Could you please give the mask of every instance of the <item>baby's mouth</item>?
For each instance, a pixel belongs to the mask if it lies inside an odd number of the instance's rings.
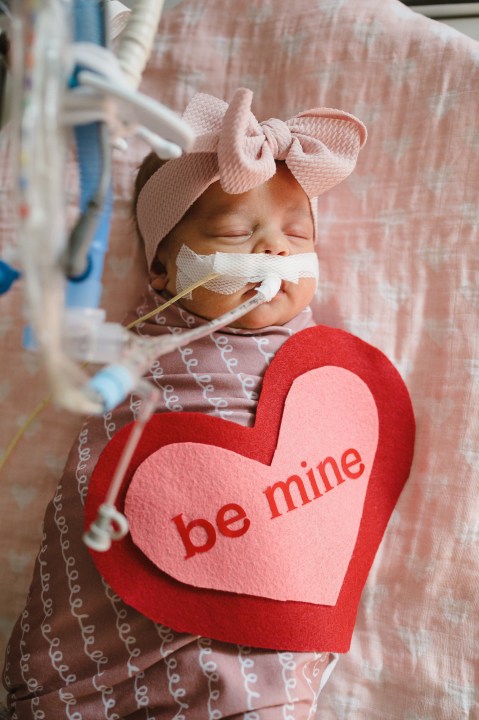
[[[276,295],[280,295],[285,293],[287,288],[288,282],[289,281],[283,280],[282,281],[280,287]]]
[[[248,283],[245,287],[243,292],[243,296],[247,298],[252,297],[261,285],[261,281],[257,283]],[[282,280],[279,291],[275,297],[282,294],[286,293],[287,289],[288,281]]]

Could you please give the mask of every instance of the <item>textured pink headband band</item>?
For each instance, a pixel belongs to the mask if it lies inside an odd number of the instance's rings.
[[[154,260],[158,244],[175,226],[200,195],[214,182],[219,180],[223,191],[234,194],[243,193],[269,180],[276,172],[276,160],[283,160],[309,198],[316,227],[316,209],[313,200],[345,179],[354,169],[360,148],[364,145],[367,135],[365,126],[355,117],[339,110],[320,108],[305,111],[286,121],[272,119],[259,123],[251,112],[252,91],[240,88],[235,93],[230,105],[212,96],[201,93],[194,96],[183,116],[195,132],[196,138],[192,151],[180,158],[168,161],[145,183],[137,201],[137,220],[144,243],[149,268]]]

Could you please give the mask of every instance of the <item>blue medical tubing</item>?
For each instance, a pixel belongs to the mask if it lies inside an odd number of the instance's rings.
[[[0,295],[1,295],[8,291],[13,283],[21,276],[20,272],[5,262],[0,260]]]
[[[106,163],[109,169],[112,161],[105,155],[110,152],[109,144],[105,140],[105,128],[101,121],[75,127],[75,131],[80,179],[80,215],[90,212],[92,206],[101,205],[95,231],[89,249],[84,268],[80,275],[70,279],[67,286],[65,303],[69,307],[98,307],[101,298],[104,257],[108,247],[112,201],[112,190],[110,177],[106,192],[99,192],[104,181],[102,174]],[[101,3],[97,0],[74,0],[74,41],[79,42],[88,42],[103,46],[106,44],[106,25]],[[72,87],[77,85],[77,73],[84,68],[76,67],[71,80]]]

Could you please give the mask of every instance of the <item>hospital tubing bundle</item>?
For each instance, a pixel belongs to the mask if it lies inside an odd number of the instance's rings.
[[[112,402],[114,406],[134,388],[141,394],[146,394],[146,399],[131,432],[114,473],[105,501],[99,508],[97,517],[84,534],[83,539],[86,545],[96,551],[104,552],[110,548],[112,540],[120,540],[128,533],[128,523],[126,517],[116,509],[115,504],[130,461],[141,437],[145,426],[155,408],[156,402],[155,390],[150,384],[140,380],[141,376],[155,359],[209,334],[236,321],[264,302],[268,302],[276,296],[281,286],[281,277],[269,274],[257,289],[255,295],[233,309],[207,323],[175,336],[165,336],[155,339],[149,338],[139,353],[134,351],[124,359],[123,365],[113,365],[100,371],[88,384],[88,392],[92,392],[106,404]]]
[[[101,294],[104,257],[107,251],[112,198],[110,145],[126,148],[125,138],[135,134],[145,141],[163,158],[177,157],[192,145],[195,136],[188,125],[172,111],[136,90],[153,43],[163,3],[157,0],[141,0],[137,2],[119,44],[119,60],[109,49],[107,16],[108,4],[92,0],[15,0],[13,7],[12,77],[16,80],[12,97],[12,139],[18,159],[18,251],[26,298],[28,326],[24,346],[41,351],[55,402],[75,413],[94,413],[102,410],[83,393],[86,377],[77,359],[65,352],[68,322],[97,323],[107,334],[114,331],[111,323],[104,323],[104,312],[98,310]],[[71,127],[75,131],[80,182],[80,216],[68,238],[66,212],[65,173]]]

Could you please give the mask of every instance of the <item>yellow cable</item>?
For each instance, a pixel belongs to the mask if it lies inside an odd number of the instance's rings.
[[[19,441],[30,426],[37,417],[50,402],[52,398],[52,393],[50,393],[37,405],[16,433],[8,445],[3,455],[0,459],[0,472],[13,452]]]
[[[52,398],[52,393],[49,393],[34,409],[13,437],[0,459],[0,473],[22,437],[38,416],[48,405]],[[158,307],[126,326],[127,331],[132,328],[164,310],[172,304],[205,283],[219,275],[216,273],[212,273],[201,280],[194,283],[184,290]],[[89,363],[84,363],[81,367],[87,367]]]
[[[126,326],[127,331],[128,330],[134,327],[157,314],[165,309],[175,302],[207,282],[219,276],[219,273],[213,273],[194,283],[160,306],[154,309],[145,315]]]

